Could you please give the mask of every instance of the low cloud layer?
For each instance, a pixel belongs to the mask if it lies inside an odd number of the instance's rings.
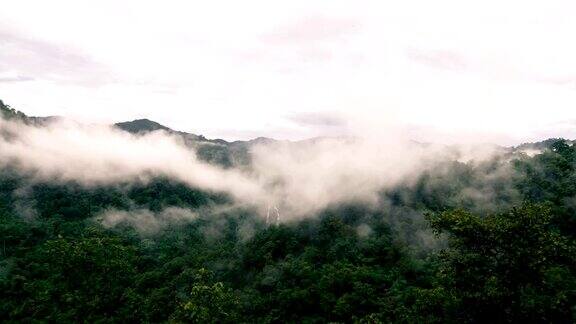
[[[273,209],[273,217],[280,215],[281,220],[309,215],[336,204],[355,202],[377,205],[381,191],[413,181],[423,172],[434,168],[439,162],[447,159],[468,161],[488,158],[496,154],[493,148],[467,150],[456,148],[449,150],[442,146],[416,144],[393,132],[377,138],[325,138],[296,142],[275,142],[256,145],[251,148],[251,165],[246,168],[222,168],[199,160],[193,150],[186,146],[180,137],[159,131],[136,136],[108,126],[83,124],[59,119],[43,127],[26,125],[18,122],[1,120],[0,125],[0,167],[11,165],[42,180],[72,180],[88,186],[95,184],[111,184],[123,181],[145,181],[156,176],[166,176],[203,190],[227,193],[238,203],[256,208],[264,217]],[[141,219],[145,222],[151,218],[140,212],[137,217],[129,218],[130,222]],[[117,213],[106,218],[113,224]]]
[[[270,188],[276,201],[272,202],[281,209],[291,214],[301,215],[315,212],[332,204],[359,201],[366,203],[376,203],[378,199],[378,191],[395,185],[404,180],[419,173],[424,166],[425,160],[432,158],[431,151],[408,143],[400,139],[389,141],[385,139],[378,143],[362,139],[335,139],[327,138],[294,144],[286,143],[260,145],[253,148],[253,167],[260,182]]]
[[[189,150],[178,138],[163,132],[153,132],[140,137],[107,126],[82,124],[69,121],[56,121],[44,127],[37,127],[10,121],[0,121],[0,165],[14,164],[20,169],[42,179],[73,180],[87,185],[110,183],[133,179],[146,180],[154,176],[168,176],[182,181],[192,186],[213,191],[222,191],[239,195],[235,198],[247,200],[251,197],[258,197],[260,188],[241,173],[222,169],[199,161],[193,151]]]

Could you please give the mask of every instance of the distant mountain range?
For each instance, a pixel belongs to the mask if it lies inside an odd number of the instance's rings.
[[[34,117],[28,116],[22,112],[15,109],[6,104],[0,99],[0,116],[6,119],[13,119],[20,120],[26,124],[39,125],[58,119],[59,117],[55,116],[41,117]]]
[[[185,132],[177,131],[153,121],[146,119],[138,119],[136,120],[116,123],[113,126],[124,131],[137,135],[143,135],[147,133],[159,130],[178,137],[182,139],[184,144],[189,147],[194,149],[200,159],[210,163],[214,163],[224,167],[240,166],[249,164],[249,148],[255,144],[279,142],[273,139],[261,137],[247,141],[237,141],[229,142],[222,139],[208,139],[202,135],[198,135]],[[42,126],[49,122],[56,120],[61,117],[56,116],[42,117],[33,117],[26,114],[11,107],[0,100],[0,116],[5,119],[10,120],[18,120],[29,125]]]
[[[281,143],[281,142],[294,144],[315,142],[323,138],[313,138],[305,140],[293,142],[276,140],[271,138],[261,137],[246,141],[234,141],[230,142],[222,139],[209,139],[204,136],[175,130],[154,121],[147,119],[135,119],[137,120],[115,123],[114,127],[136,135],[141,135],[155,131],[163,131],[181,138],[186,146],[193,148],[197,153],[199,158],[207,162],[217,164],[224,167],[240,166],[249,164],[249,149],[254,145],[260,144]],[[5,119],[19,120],[27,124],[40,126],[52,121],[56,120],[61,117],[56,116],[40,117],[27,116],[26,114],[11,107],[0,100],[0,115]],[[507,150],[511,149],[516,152],[522,151],[527,153],[541,151],[550,148],[550,145],[558,140],[557,138],[551,138],[546,140],[530,143],[525,143],[514,147],[501,149]],[[430,145],[427,143],[413,142],[419,145]],[[573,145],[576,141],[568,141]]]

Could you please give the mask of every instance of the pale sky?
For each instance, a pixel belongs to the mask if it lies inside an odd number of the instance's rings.
[[[1,0],[0,21],[0,99],[31,115],[61,115],[83,120],[107,122],[149,118],[179,130],[232,140],[265,136],[283,139],[296,139],[326,135],[354,135],[390,127],[399,127],[415,138],[447,142],[468,139],[508,143],[559,136],[576,139],[576,1],[540,0],[428,1],[298,1],[62,1]]]

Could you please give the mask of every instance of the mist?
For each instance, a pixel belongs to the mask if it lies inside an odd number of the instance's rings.
[[[181,137],[164,131],[157,131],[134,135],[107,125],[79,123],[71,120],[55,119],[42,126],[34,126],[11,120],[0,120],[0,166],[10,165],[40,181],[74,181],[86,186],[113,184],[128,181],[146,182],[157,176],[165,176],[202,190],[228,194],[237,204],[254,208],[261,216],[270,217],[270,209],[279,222],[313,215],[326,208],[348,203],[362,203],[369,207],[382,206],[381,193],[399,185],[410,186],[425,172],[445,173],[440,166],[447,161],[460,161],[464,163],[487,161],[503,153],[495,146],[449,146],[417,143],[396,132],[374,136],[360,136],[341,138],[319,138],[297,142],[278,142],[272,141],[251,146],[249,166],[225,168],[200,160],[193,149],[186,145]],[[461,194],[465,199],[489,203],[491,199],[490,185],[485,188],[464,190]],[[510,173],[503,169],[485,176],[485,183],[489,183],[491,178],[505,178]],[[128,221],[133,224],[138,220],[148,223],[150,214],[138,213]],[[113,213],[104,218],[113,225],[119,214]]]
[[[106,125],[83,124],[67,120],[59,120],[42,127],[26,125],[20,122],[8,121],[0,121],[0,138],[0,165],[13,165],[22,171],[30,173],[36,178],[46,180],[76,181],[85,185],[106,184],[129,180],[146,181],[155,176],[166,176],[174,178],[196,187],[211,191],[220,191],[237,194],[239,199],[248,199],[249,196],[258,197],[260,189],[244,175],[238,172],[222,169],[199,161],[193,151],[185,147],[182,141],[176,137],[160,131],[137,136],[118,130]]]
[[[124,224],[134,228],[140,235],[149,235],[154,234],[171,225],[177,225],[193,221],[198,218],[198,214],[188,209],[173,207],[168,207],[156,213],[146,209],[139,209],[128,211],[111,209],[104,212],[95,217],[107,228],[115,227]]]

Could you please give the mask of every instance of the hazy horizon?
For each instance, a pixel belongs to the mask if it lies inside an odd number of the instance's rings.
[[[32,116],[4,102],[9,107],[21,112],[25,114],[29,117],[48,118],[57,118],[51,122],[59,120],[66,122],[71,122],[86,126],[115,126],[118,124],[131,124],[140,121],[146,121],[159,124],[159,126],[166,127],[171,131],[194,135],[203,136],[208,140],[224,140],[228,142],[243,141],[251,141],[263,138],[283,142],[298,142],[324,138],[328,139],[347,138],[352,138],[357,137],[353,134],[320,135],[308,137],[296,138],[296,139],[261,136],[242,138],[226,138],[206,136],[193,130],[183,130],[172,127],[147,118],[137,118],[129,120],[119,120],[107,122],[103,122],[87,123],[84,121],[72,118],[66,116],[52,115]],[[413,138],[407,136],[403,139],[417,143],[443,145],[457,145],[461,144],[470,145],[494,145],[504,147],[512,147],[520,145],[541,142],[550,139],[563,137],[548,137],[534,138],[531,140],[519,140],[514,142],[502,143],[495,141],[491,142],[490,137],[484,141],[482,138],[472,142],[454,142],[450,141],[442,142],[442,139],[437,139],[437,141],[426,141]],[[563,138],[570,141],[574,138]]]
[[[243,140],[262,136],[294,140],[322,136],[375,134],[382,128],[394,128],[417,140],[430,139],[434,142],[486,142],[507,145],[553,137],[575,138],[576,104],[576,48],[571,41],[576,22],[570,17],[576,5],[567,1],[536,2],[532,1],[490,1],[474,4],[457,1],[411,1],[396,3],[338,1],[329,5],[318,1],[292,1],[288,3],[218,1],[208,5],[177,1],[163,3],[102,1],[96,6],[86,6],[73,1],[60,0],[47,3],[8,0],[0,15],[0,97],[8,104],[31,115],[59,115],[91,122],[114,122],[146,118],[178,130],[229,140]]]

